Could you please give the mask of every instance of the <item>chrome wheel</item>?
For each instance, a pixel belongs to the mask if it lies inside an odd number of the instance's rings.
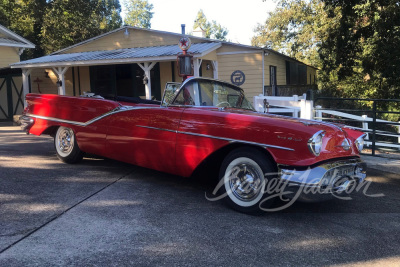
[[[56,147],[57,151],[60,155],[65,157],[71,154],[72,151],[74,147],[74,134],[72,130],[72,129],[64,127],[60,127],[58,131],[57,130],[56,143]]]
[[[57,153],[57,157],[64,162],[69,163],[75,163],[80,161],[83,157],[84,153],[80,149],[77,142],[74,131],[71,128],[60,126],[57,130],[56,134],[54,138],[54,145]]]
[[[249,158],[245,157],[241,157],[233,160],[227,167],[225,172],[224,179],[225,189],[228,195],[233,202],[240,206],[245,207],[251,206],[255,204],[262,198],[265,186],[265,181],[263,172],[260,166],[253,160]]]

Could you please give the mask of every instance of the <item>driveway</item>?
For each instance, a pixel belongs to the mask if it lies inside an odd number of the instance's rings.
[[[329,202],[314,204],[297,203],[285,210],[260,216],[249,216],[227,209],[222,203],[206,201],[205,193],[213,189],[213,184],[198,178],[186,179],[106,159],[96,158],[85,158],[81,164],[69,165],[57,161],[51,138],[26,135],[16,127],[0,127],[0,266],[92,265],[103,266],[153,266],[157,265],[176,266],[267,266],[353,265],[400,266],[400,179],[398,175],[370,169],[368,178],[372,183],[366,194],[384,194],[384,197],[369,197],[359,191],[351,200],[334,200]]]

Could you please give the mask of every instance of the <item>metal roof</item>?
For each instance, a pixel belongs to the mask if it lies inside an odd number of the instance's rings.
[[[101,51],[93,51],[76,53],[62,54],[54,54],[20,62],[15,63],[10,66],[14,67],[58,66],[81,65],[88,65],[106,63],[139,62],[164,59],[169,60],[171,56],[175,58],[178,53],[182,52],[178,45],[169,45],[167,46],[143,47]],[[215,50],[222,45],[219,43],[210,42],[206,43],[200,43],[192,44],[188,52],[198,56],[203,56],[208,53]]]

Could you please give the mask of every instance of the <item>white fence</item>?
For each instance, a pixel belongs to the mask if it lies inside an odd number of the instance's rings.
[[[344,118],[360,122],[360,127],[353,127],[365,132],[367,135],[365,146],[372,146],[369,136],[372,131],[369,127],[369,122],[373,122],[373,118],[371,118],[366,115],[359,116],[338,111],[324,109],[320,106],[313,107],[313,101],[306,100],[306,93],[301,96],[294,95],[291,97],[279,97],[258,95],[254,97],[254,103],[255,109],[259,112],[264,113],[283,114],[281,113],[290,114],[295,118],[313,119],[322,121],[324,119],[323,115],[326,114],[335,116],[337,118]],[[400,137],[394,133],[377,130],[375,132],[377,136],[384,136],[397,137],[398,144],[380,142],[376,142],[375,145],[379,147],[387,147],[400,149]],[[391,123],[393,122],[378,119],[375,121],[385,123]],[[400,134],[400,126],[397,126],[397,134]]]
[[[291,97],[273,97],[260,95],[254,97],[254,105],[255,109],[259,112],[278,113],[292,114],[293,117],[300,118],[309,119],[313,119],[313,101],[306,100],[306,94],[301,95],[303,96],[294,95]]]

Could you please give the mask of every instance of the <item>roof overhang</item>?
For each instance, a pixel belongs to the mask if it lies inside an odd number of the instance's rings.
[[[0,26],[0,33],[1,33],[5,35],[14,42],[12,43],[4,42],[0,42],[0,46],[7,46],[23,48],[35,48],[35,45],[26,39],[15,33],[5,27],[1,25]]]
[[[132,63],[172,61],[176,60],[177,56],[181,51],[177,45],[171,46],[146,47],[138,48],[131,48],[114,50],[100,51],[95,51],[66,54],[53,54],[38,58],[15,63],[10,65],[13,68],[28,68],[51,67],[76,66],[108,65],[115,64],[123,64]],[[192,54],[196,58],[201,58],[221,47],[221,43],[209,43],[193,44],[188,52]]]

